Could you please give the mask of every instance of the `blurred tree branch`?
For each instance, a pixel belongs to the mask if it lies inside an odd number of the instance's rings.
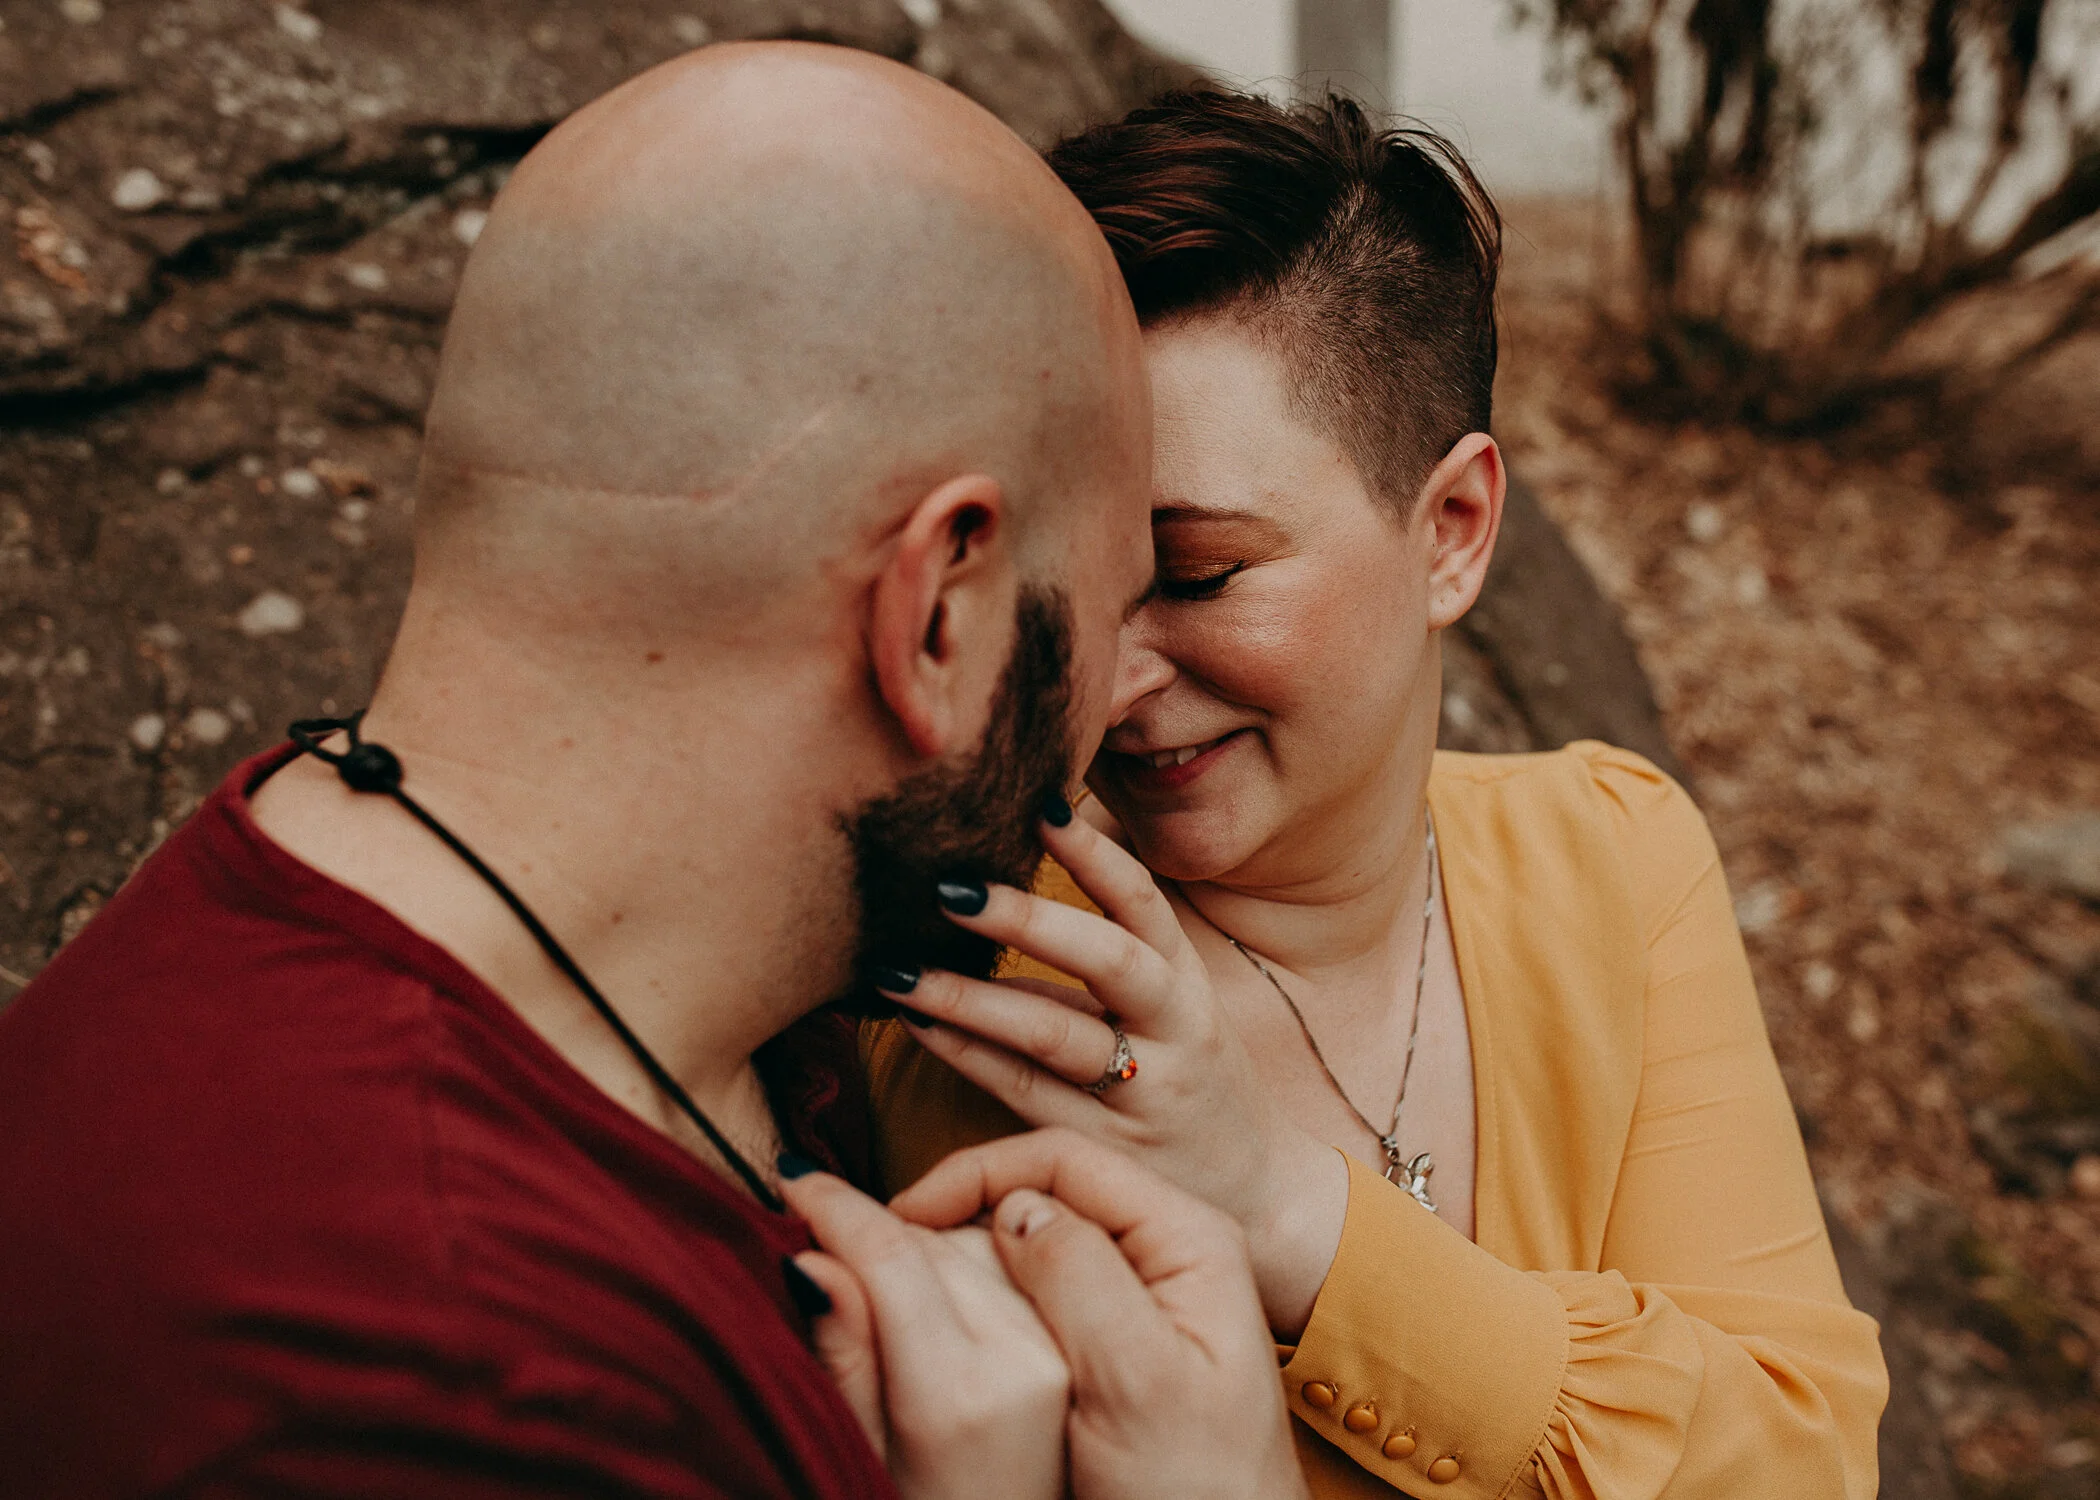
[[[1549,29],[1558,59],[1587,97],[1611,108],[1640,277],[1629,344],[1640,356],[1623,381],[1631,396],[1662,409],[1819,431],[1846,424],[1894,396],[1940,420],[1952,390],[1974,391],[1978,369],[1953,362],[1927,372],[1891,358],[1911,330],[1962,297],[2019,277],[2033,252],[2100,213],[2100,0],[1628,0],[1510,0],[1518,19]],[[1988,365],[2008,371],[2092,327],[2091,297],[2079,295],[2026,345]],[[1827,181],[1833,159],[1853,168],[1901,157],[1880,194]]]

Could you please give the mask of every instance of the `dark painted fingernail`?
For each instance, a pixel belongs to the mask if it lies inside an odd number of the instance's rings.
[[[877,963],[869,965],[866,976],[875,989],[894,995],[910,994],[917,987],[922,971],[917,968],[909,968]]]
[[[899,1013],[906,1021],[915,1026],[923,1028],[931,1027],[935,1024],[932,1018],[919,1011],[906,1007],[899,1007]]]
[[[1073,809],[1068,800],[1060,794],[1053,792],[1046,797],[1041,808],[1041,814],[1044,820],[1054,827],[1061,828],[1068,826],[1073,819]]]
[[[959,915],[974,916],[983,912],[989,900],[988,888],[982,881],[952,880],[941,880],[937,885],[937,895],[941,905],[948,910]]]
[[[790,1298],[805,1318],[812,1319],[826,1315],[833,1311],[834,1305],[832,1298],[791,1257],[784,1257],[782,1265],[784,1278]]]
[[[794,1152],[784,1152],[777,1158],[776,1167],[782,1178],[789,1180],[795,1180],[819,1170],[817,1163]]]

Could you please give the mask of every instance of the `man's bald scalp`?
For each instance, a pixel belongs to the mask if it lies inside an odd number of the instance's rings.
[[[606,563],[631,550],[681,590],[773,583],[812,569],[850,533],[886,526],[923,491],[958,473],[985,472],[1001,482],[1020,531],[1037,492],[1067,481],[1112,413],[1131,318],[1112,259],[1086,214],[1019,138],[961,95],[894,62],[806,43],[708,48],[644,74],[570,118],[518,167],[471,258],[450,330],[427,430],[420,550],[532,571],[582,527]]]

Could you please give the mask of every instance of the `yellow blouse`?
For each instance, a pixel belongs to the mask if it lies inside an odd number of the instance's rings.
[[[1469,1241],[1354,1159],[1343,1239],[1299,1345],[1279,1352],[1302,1459],[1314,1496],[1552,1497],[1556,1500],[1870,1499],[1877,1491],[1876,1426],[1888,1389],[1874,1322],[1846,1302],[1797,1128],[1767,1037],[1715,847],[1701,815],[1677,784],[1636,755],[1586,741],[1552,753],[1508,757],[1439,753],[1429,787],[1472,1048],[1476,1106],[1476,1241]],[[886,1180],[901,1188],[952,1150],[1022,1128],[1018,1121],[889,1023],[862,1034]],[[1082,900],[1057,870],[1042,885]]]

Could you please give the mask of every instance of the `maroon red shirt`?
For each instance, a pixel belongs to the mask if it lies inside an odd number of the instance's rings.
[[[46,1499],[156,1495],[890,1497],[890,1481],[810,1349],[784,1285],[782,1259],[809,1244],[799,1222],[767,1212],[595,1089],[455,960],[370,902],[293,859],[254,825],[246,795],[288,757],[279,749],[240,768],[0,1017],[0,1496]],[[826,1040],[814,1021],[769,1066],[798,1148],[825,1156],[842,1143],[824,1128],[845,1107],[840,1074],[809,1060]]]

